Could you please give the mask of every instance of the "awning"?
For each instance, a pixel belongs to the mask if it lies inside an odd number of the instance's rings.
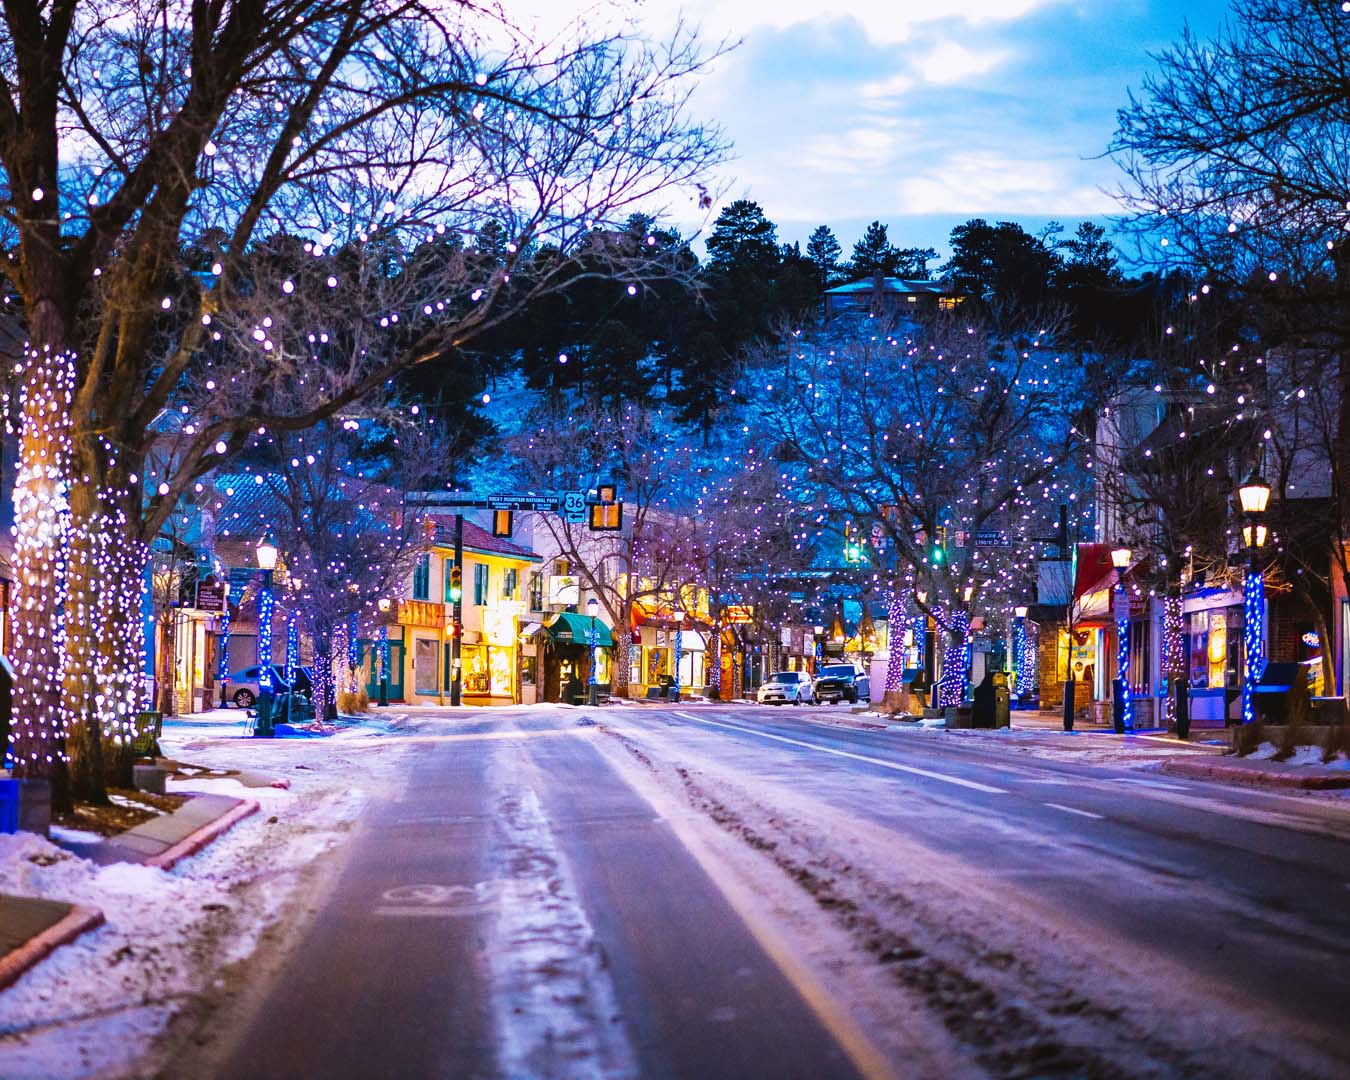
[[[547,622],[545,628],[549,635],[556,643],[589,646],[591,642],[592,617],[570,612],[561,612]],[[611,648],[615,645],[610,628],[601,620],[597,618],[594,622],[595,637],[594,642],[597,647]]]
[[[535,622],[528,622],[520,627],[519,636],[523,639],[530,639],[542,629],[542,624]]]

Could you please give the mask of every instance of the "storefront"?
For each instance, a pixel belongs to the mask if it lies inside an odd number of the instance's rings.
[[[1199,725],[1221,725],[1237,719],[1243,671],[1243,599],[1240,591],[1227,589],[1204,589],[1186,596],[1182,604],[1185,665],[1188,679],[1191,723]]]
[[[517,629],[523,603],[500,600],[497,606],[481,610],[481,631],[466,631],[461,648],[463,691],[467,704],[512,704],[521,701],[517,679],[519,646]],[[452,675],[452,665],[447,663],[444,670]]]
[[[542,701],[561,702],[569,685],[576,692],[590,681],[593,656],[595,668],[595,683],[611,686],[611,659],[615,643],[610,626],[600,619],[572,612],[560,612],[548,618],[542,626]]]

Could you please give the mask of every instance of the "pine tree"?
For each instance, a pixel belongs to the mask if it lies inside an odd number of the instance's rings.
[[[724,273],[745,270],[771,273],[779,258],[776,226],[765,217],[762,207],[753,201],[743,199],[732,202],[720,214],[707,241],[710,264],[713,270]]]
[[[874,220],[867,228],[862,236],[854,245],[851,263],[852,274],[856,278],[869,278],[877,276],[893,276],[895,272],[897,251],[889,242],[886,225]]]
[[[832,230],[825,224],[816,228],[809,237],[806,249],[806,256],[817,268],[819,290],[823,291],[828,288],[839,269],[839,259],[842,253],[842,247]]]

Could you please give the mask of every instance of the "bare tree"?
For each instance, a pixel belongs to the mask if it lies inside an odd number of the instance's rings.
[[[90,694],[96,640],[117,639],[135,604],[117,603],[93,612],[102,622],[66,638],[60,612],[111,586],[137,596],[146,543],[189,488],[258,430],[302,429],[364,397],[402,369],[452,355],[477,334],[585,271],[629,282],[662,269],[614,223],[638,206],[648,210],[682,187],[701,200],[706,172],[723,154],[719,136],[685,118],[685,95],[705,59],[695,39],[680,30],[666,46],[646,46],[624,30],[593,38],[581,26],[554,42],[530,43],[500,15],[482,7],[324,0],[178,5],[135,1],[113,8],[99,2],[11,6],[0,29],[0,154],[9,255],[0,265],[21,300],[30,340],[11,414],[20,434],[15,642],[19,671],[13,748],[20,774],[57,775],[69,739],[77,785],[91,737],[125,717],[71,719]],[[302,237],[310,268],[350,320],[342,335],[315,318],[309,332],[342,356],[326,367],[319,394],[300,409],[287,391],[309,352],[267,332],[301,282],[258,257],[258,241],[286,230]],[[167,411],[183,417],[177,466],[147,492],[145,458],[160,437],[154,421]],[[445,246],[434,272],[408,273],[419,245]],[[500,252],[464,247],[489,223],[504,237]]]
[[[564,414],[547,413],[534,430],[509,440],[507,449],[516,459],[527,484],[550,491],[595,491],[598,484],[613,484],[623,505],[620,529],[596,532],[586,523],[574,523],[559,515],[543,515],[542,520],[559,552],[573,564],[598,599],[613,627],[616,649],[612,681],[615,694],[626,694],[629,683],[629,651],[634,605],[660,606],[678,598],[680,589],[697,581],[695,570],[697,552],[690,485],[693,454],[667,418],[651,407],[632,402],[612,410],[593,402]]]
[[[1253,462],[1264,455],[1275,489],[1274,515],[1282,530],[1296,592],[1315,582],[1304,600],[1318,613],[1330,594],[1327,567],[1350,588],[1350,492],[1344,472],[1350,449],[1350,252],[1345,241],[1349,149],[1350,41],[1340,6],[1309,0],[1248,0],[1234,4],[1232,18],[1212,41],[1187,32],[1179,43],[1157,55],[1158,68],[1122,111],[1112,148],[1129,177],[1123,197],[1135,214],[1134,227],[1159,262],[1184,262],[1211,295],[1241,295],[1246,323],[1215,363],[1245,376],[1249,389],[1232,403],[1232,412],[1259,417],[1263,437],[1250,449]],[[1315,491],[1324,502],[1313,517],[1324,524],[1320,537],[1309,535],[1308,499]]]
[[[284,605],[299,617],[299,628],[313,646],[316,714],[321,718],[336,718],[335,667],[345,667],[345,657],[335,657],[335,644],[346,644],[352,622],[368,625],[376,618],[379,598],[396,599],[418,554],[428,547],[424,514],[409,502],[409,493],[420,491],[443,475],[448,459],[445,439],[433,421],[388,410],[371,410],[327,420],[307,431],[259,437],[248,459],[248,472],[217,481],[216,512],[226,513],[231,531],[252,537],[274,534],[285,567]]]
[[[762,639],[790,614],[786,584],[809,567],[815,550],[805,539],[806,524],[800,520],[803,508],[793,488],[785,482],[770,454],[760,447],[733,443],[729,448],[738,456],[723,455],[700,470],[694,537],[695,547],[690,569],[693,581],[707,593],[713,640],[709,684],[721,695],[721,654],[724,630],[732,629],[740,652],[750,646],[747,629]],[[735,685],[724,690],[734,696]]]
[[[792,482],[813,493],[817,520],[828,529],[879,526],[896,557],[900,577],[912,567],[916,588],[928,593],[921,609],[932,615],[948,639],[942,701],[950,705],[965,697],[971,611],[1022,589],[1040,547],[1034,538],[1046,533],[1065,489],[1064,469],[1085,442],[1073,420],[1086,404],[1087,378],[1076,362],[1055,354],[1050,335],[1001,335],[962,316],[941,314],[935,321],[882,333],[869,322],[836,334],[791,339],[773,364],[764,356],[755,365],[765,383],[754,392],[769,438],[775,441]]]

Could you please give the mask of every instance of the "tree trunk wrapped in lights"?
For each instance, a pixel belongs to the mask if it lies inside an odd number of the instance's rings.
[[[17,675],[8,755],[16,777],[51,779],[59,783],[54,795],[59,805],[66,798],[59,788],[71,724],[60,693],[65,666],[66,535],[69,521],[68,486],[71,460],[70,401],[75,365],[69,356],[30,350],[19,370],[19,465],[15,483],[14,584],[11,605],[13,636],[10,649]]]
[[[937,704],[941,707],[958,706],[965,702],[969,689],[969,670],[971,659],[970,620],[969,612],[962,607],[951,612],[946,627],[946,639]]]

